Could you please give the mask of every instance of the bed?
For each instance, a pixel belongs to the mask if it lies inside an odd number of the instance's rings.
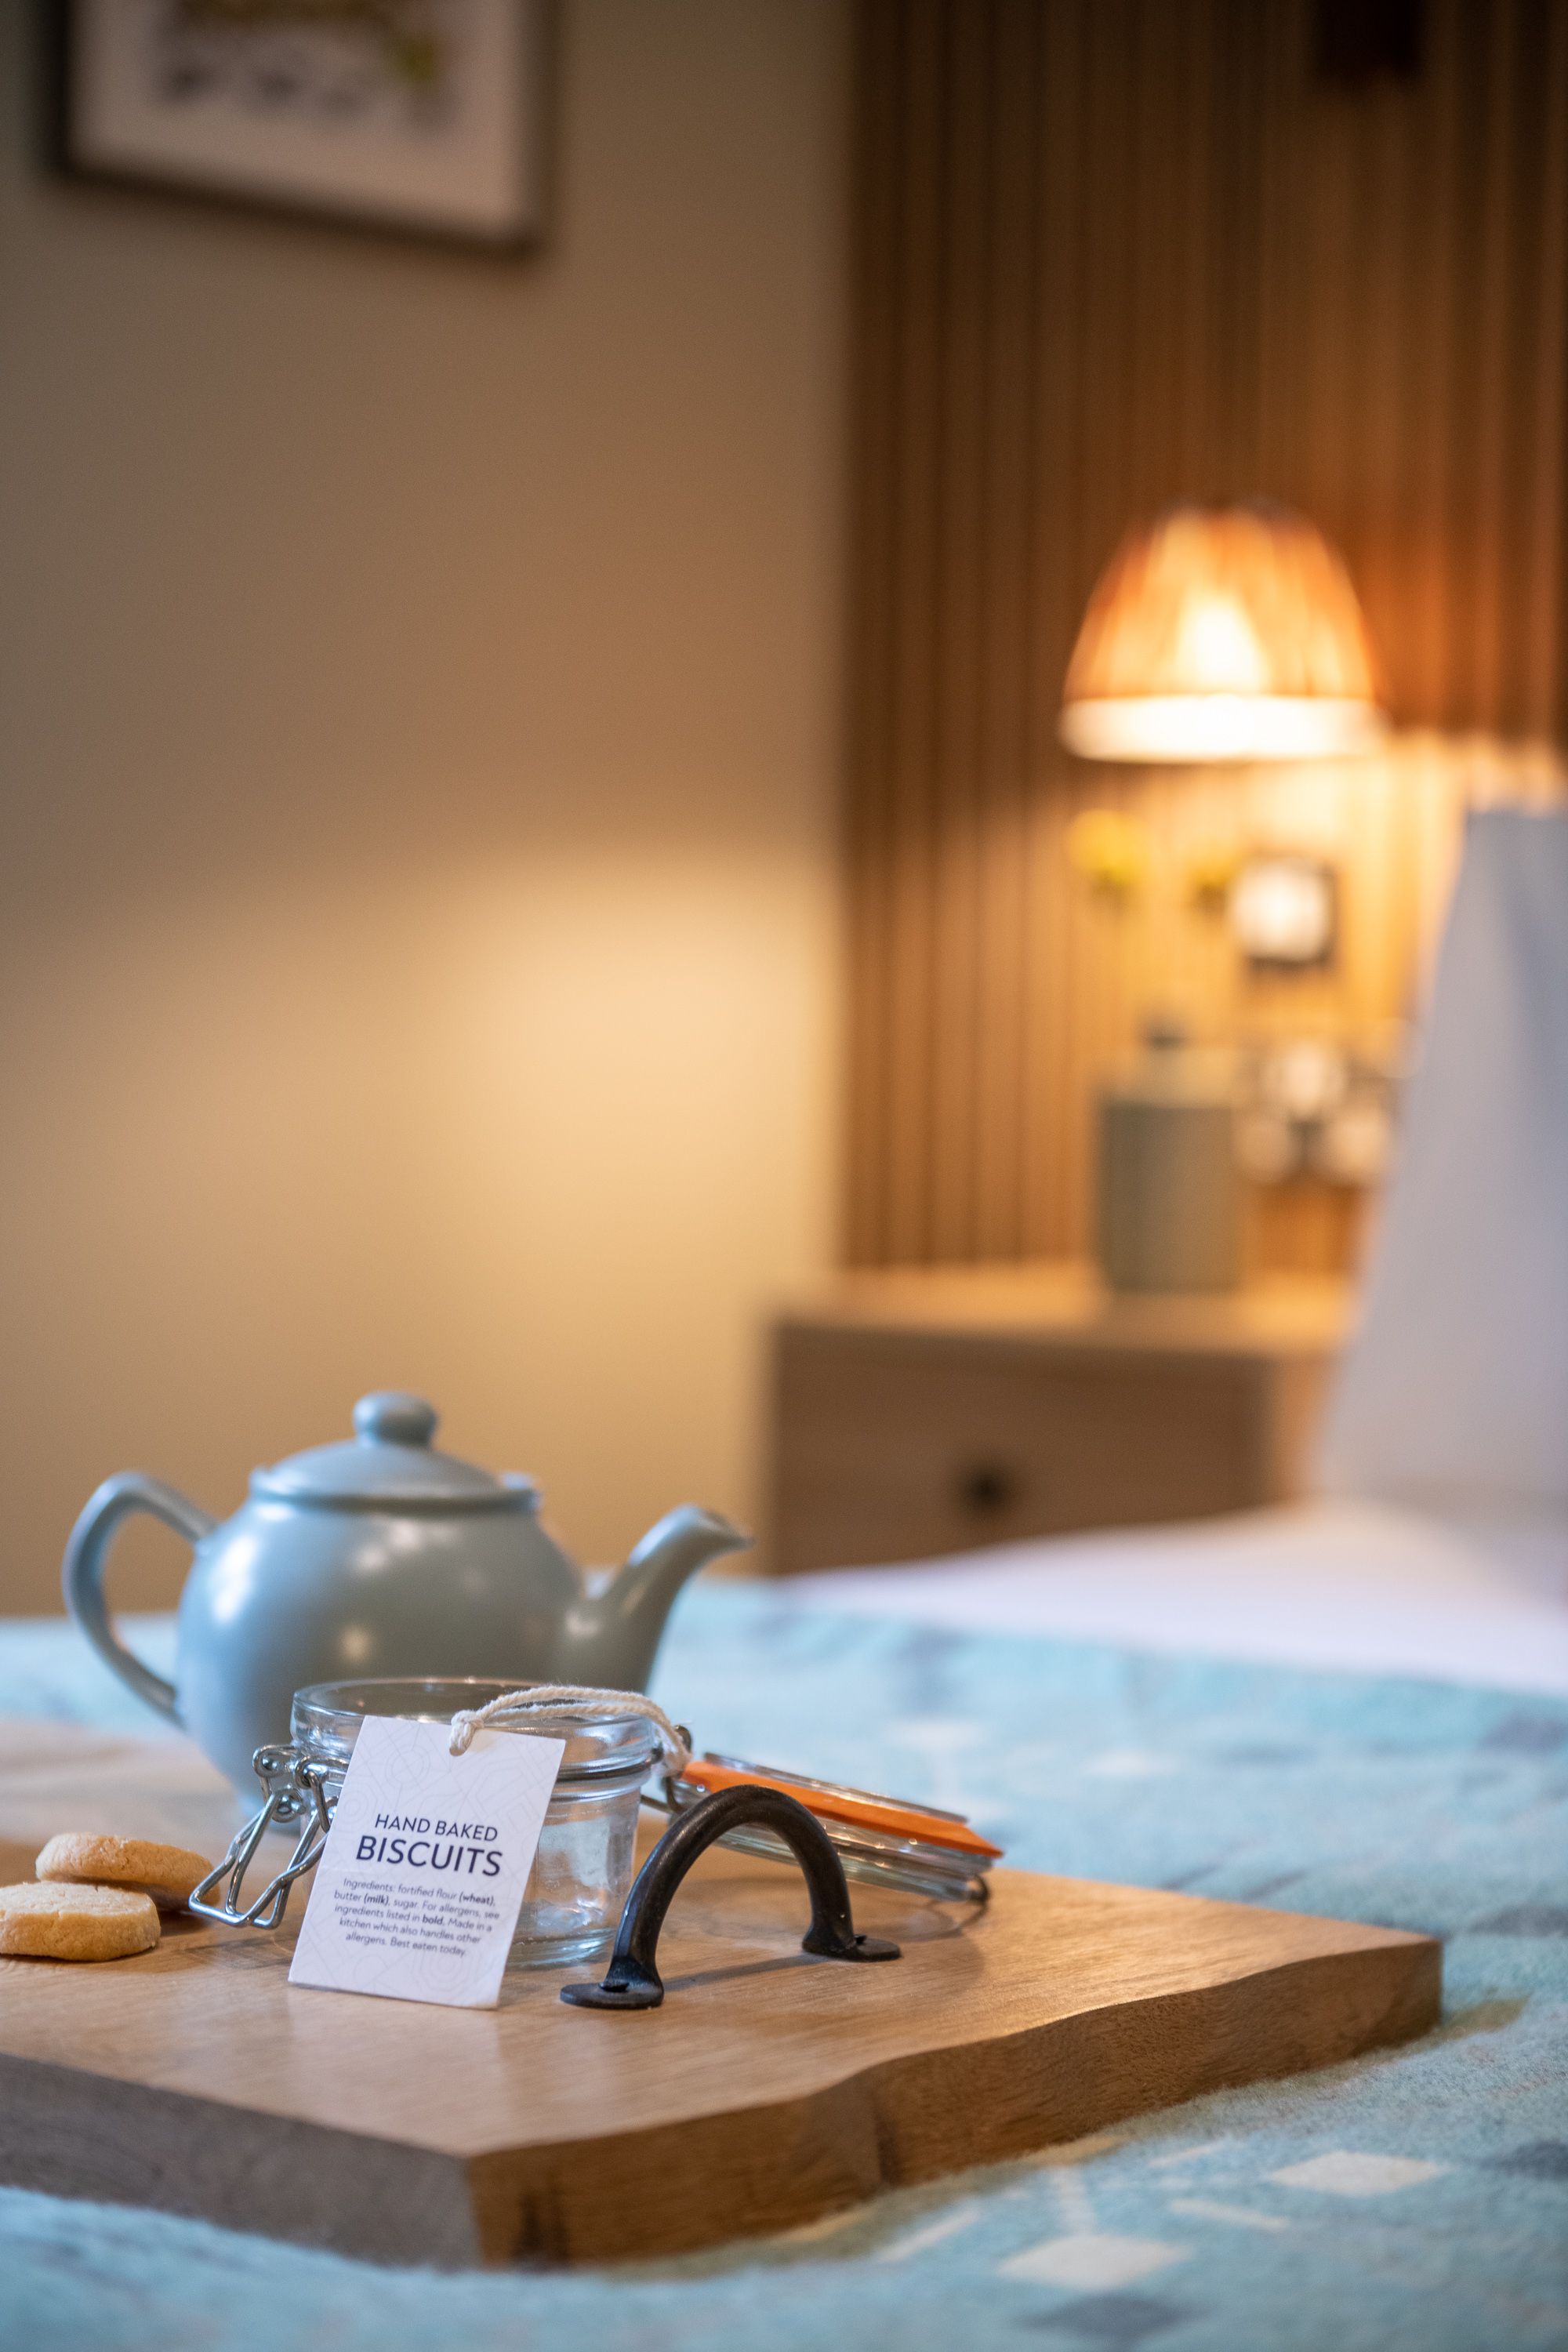
[[[828,1607],[958,1630],[1125,1643],[1143,1649],[1438,1679],[1568,1696],[1568,1516],[1549,1510],[1421,1508],[1369,1498],[1328,1496],[1301,1506],[1171,1528],[1021,1543],[927,1565],[794,1578],[785,1589],[794,1605],[807,1610]]]
[[[784,2237],[640,2271],[436,2276],[250,2239],[163,2215],[0,2189],[0,2324],[9,2343],[61,2347],[435,2347],[784,2352],[843,2343],[909,2352],[1026,2342],[1173,2352],[1542,2352],[1568,2342],[1568,820],[1486,818],[1471,844],[1365,1321],[1327,1435],[1322,1497],[1300,1510],[1177,1530],[1026,1546],[957,1562],[765,1584],[708,1582],[680,1603],[653,1688],[702,1742],[968,1811],[1022,1864],[1422,1928],[1446,1939],[1446,2014],[1438,2031],[1397,2053],[1147,2116],[1035,2159],[883,2197]],[[0,1643],[0,1711],[125,1729],[146,1723],[62,1624],[7,1627]],[[1514,1091],[1511,1129],[1458,1090],[1444,1034],[1464,1036],[1489,985],[1489,1050],[1469,1055],[1471,1089]],[[155,1660],[170,1625],[146,1621],[135,1639]],[[1530,1055],[1500,1052],[1522,1022]]]

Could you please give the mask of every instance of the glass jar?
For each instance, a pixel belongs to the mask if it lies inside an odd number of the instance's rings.
[[[591,1716],[566,1704],[489,1718],[485,1727],[515,1736],[559,1738],[565,1744],[509,1955],[509,1966],[561,1966],[593,1958],[612,1945],[633,1875],[635,1838],[642,1788],[660,1748],[650,1720],[635,1713],[608,1717]],[[368,1717],[384,1716],[444,1724],[524,1685],[496,1679],[389,1677],[308,1686],[293,1695],[289,1746],[258,1750],[256,1767],[267,1801],[191,1899],[191,1909],[226,1924],[277,1927],[284,1914],[291,1885],[318,1861],[360,1729]],[[267,1829],[303,1823],[293,1860],[247,1908],[240,1908],[242,1880]],[[212,1891],[226,1879],[227,1894],[215,1901]]]
[[[987,1872],[1004,1850],[977,1832],[963,1815],[710,1751],[689,1759],[679,1776],[663,1775],[659,1793],[646,1800],[658,1810],[679,1814],[720,1789],[755,1782],[792,1796],[818,1819],[848,1878],[896,1887],[937,1901],[987,1901]],[[770,1859],[790,1860],[788,1846],[767,1827],[747,1824],[726,1834],[720,1843]]]
[[[595,1957],[611,1946],[633,1875],[635,1837],[642,1788],[659,1750],[650,1722],[639,1716],[590,1717],[563,1706],[530,1710],[514,1720],[492,1717],[485,1727],[514,1736],[558,1738],[566,1742],[509,1955],[510,1966],[560,1965]],[[500,1680],[397,1678],[313,1685],[295,1693],[290,1717],[291,1740],[303,1758],[325,1768],[329,1802],[334,1801],[363,1722],[372,1714],[445,1723],[459,1711],[478,1708],[519,1685]]]

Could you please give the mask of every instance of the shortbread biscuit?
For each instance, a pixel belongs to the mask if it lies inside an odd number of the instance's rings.
[[[179,1910],[212,1865],[200,1853],[153,1842],[90,1832],[65,1832],[52,1837],[37,1856],[35,1867],[38,1880],[65,1881],[132,1888],[150,1896],[162,1909]]]
[[[107,1960],[151,1949],[160,1941],[158,1909],[147,1895],[126,1888],[37,1881],[0,1888],[0,1955],[42,1957],[66,1960]]]

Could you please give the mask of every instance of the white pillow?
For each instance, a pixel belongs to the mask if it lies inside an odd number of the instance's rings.
[[[1321,1450],[1321,1482],[1329,1490],[1436,1504],[1568,1505],[1568,813],[1541,814],[1509,808],[1474,814],[1437,967],[1422,1050],[1405,1104],[1401,1142],[1367,1283],[1363,1315],[1330,1408]]]

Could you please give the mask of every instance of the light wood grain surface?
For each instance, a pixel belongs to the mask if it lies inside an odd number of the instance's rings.
[[[975,1336],[1004,1342],[1010,1339],[1074,1357],[1089,1351],[1235,1359],[1321,1356],[1338,1349],[1349,1328],[1353,1297],[1348,1283],[1332,1277],[1273,1276],[1225,1295],[1117,1294],[1109,1290],[1094,1268],[1083,1261],[1034,1261],[854,1269],[803,1290],[784,1305],[779,1320],[787,1327],[897,1331],[915,1328],[933,1338]]]
[[[660,1954],[669,1994],[662,2011],[632,2017],[567,2010],[556,1971],[510,1974],[497,2011],[464,2011],[289,1988],[290,1937],[176,1924],[155,1953],[100,1967],[0,1963],[0,2178],[57,2191],[145,2202],[248,2229],[385,2258],[441,2262],[646,2256],[795,2224],[892,2184],[1040,2147],[1204,2090],[1321,2064],[1425,2031],[1437,2011],[1439,1948],[1421,1937],[1163,1894],[1002,1872],[985,1912],[952,1911],[879,1890],[855,1889],[858,1924],[904,1942],[902,1961],[866,1969],[806,1959],[797,1949],[806,1909],[798,1877],[778,1865],[715,1851],[678,1898]],[[215,1848],[230,1817],[229,1801],[184,1748],[150,1749],[32,1726],[1,1742],[0,1873],[22,1875],[47,1829],[116,1825],[134,1811],[150,1835],[200,1827]]]

